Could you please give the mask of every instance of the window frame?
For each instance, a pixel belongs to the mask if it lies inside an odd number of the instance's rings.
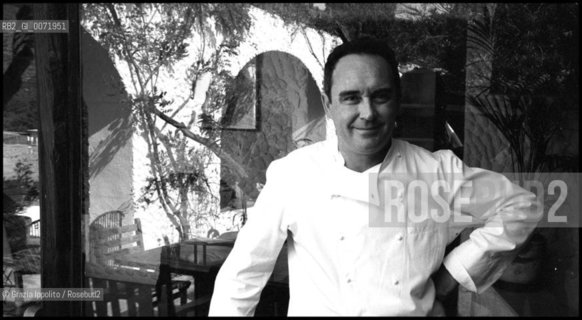
[[[39,129],[39,169],[41,233],[41,288],[83,288],[84,270],[82,227],[83,217],[87,214],[88,200],[88,168],[86,111],[82,101],[82,91],[80,57],[80,5],[75,3],[62,4],[50,3],[34,3],[33,8],[34,20],[66,20],[70,23],[68,33],[34,33],[38,95]],[[83,301],[43,301],[40,314],[44,316],[83,316]]]

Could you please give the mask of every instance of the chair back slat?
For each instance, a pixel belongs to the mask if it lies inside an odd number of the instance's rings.
[[[144,251],[143,236],[140,220],[136,218],[133,224],[125,225],[122,224],[124,213],[117,210],[113,210],[105,213],[96,218],[90,225],[90,241],[91,259],[98,263],[111,266],[115,264],[114,260],[121,255],[131,252]]]
[[[29,237],[41,238],[40,237],[40,219],[39,219],[32,222],[27,226],[28,228],[28,233]]]
[[[112,210],[114,211],[109,211],[102,214],[95,219],[92,223],[92,225],[99,225],[106,228],[117,227],[122,225],[122,220],[124,216],[124,212],[117,210]]]
[[[138,234],[134,235],[131,235],[127,237],[110,238],[100,239],[96,239],[95,242],[98,246],[98,247],[117,248],[120,246],[123,248],[127,247],[129,245],[134,245],[143,248],[142,241],[142,236]]]
[[[123,233],[134,232],[141,232],[141,228],[136,224],[132,224],[130,225],[125,225],[119,228],[119,232]],[[139,222],[139,219],[138,220]]]

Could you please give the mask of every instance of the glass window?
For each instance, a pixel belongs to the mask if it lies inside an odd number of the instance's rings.
[[[325,59],[334,46],[356,35],[370,35],[386,40],[395,50],[402,86],[402,110],[395,136],[431,150],[451,149],[468,164],[496,171],[578,171],[578,133],[578,4],[341,4],[261,4],[108,3],[81,5],[82,92],[88,118],[89,172],[89,211],[84,223],[87,285],[105,290],[104,301],[89,303],[85,314],[106,316],[127,315],[206,314],[216,272],[228,253],[266,181],[265,173],[270,163],[303,146],[330,138],[335,130],[326,119],[321,99]],[[560,315],[578,312],[570,297],[579,293],[565,280],[577,277],[578,245],[570,240],[576,230],[561,232],[549,228],[538,232],[550,249],[546,261],[553,280],[542,287],[543,293],[559,294],[561,302],[546,300],[563,307]],[[511,300],[518,313],[532,312],[519,309],[520,299]],[[7,180],[5,159],[5,198]],[[26,172],[24,163],[18,169]]]
[[[4,73],[3,108],[3,255],[3,289],[12,292],[24,289],[37,289],[41,287],[41,267],[39,186],[38,139],[38,108],[34,51],[34,36],[30,33],[3,32],[3,69]],[[3,308],[4,316],[22,316],[26,309],[39,301],[21,295],[13,296],[9,294],[3,300]],[[25,4],[3,4],[3,20],[32,20],[32,7]]]

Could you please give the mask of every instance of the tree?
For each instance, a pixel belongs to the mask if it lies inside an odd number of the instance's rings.
[[[385,22],[393,19],[394,13],[396,7],[396,3],[326,3],[325,6],[318,6],[312,3],[253,3],[253,5],[274,13],[281,17],[286,23],[300,23],[308,27],[327,32],[341,38],[344,42],[363,34],[373,35],[376,32],[370,28],[370,21],[375,22]]]
[[[338,36],[344,41],[361,36],[371,36],[385,41],[394,49],[397,60],[401,65],[414,64],[429,69],[438,70],[443,79],[443,88],[454,101],[447,103],[463,105],[465,76],[464,72],[466,33],[467,21],[481,14],[480,4],[464,3],[408,4],[384,3],[326,3],[324,7],[312,4],[294,3],[259,3],[255,5],[282,17],[284,21],[291,23],[299,22],[307,26]],[[408,19],[396,18],[397,13],[406,15]]]
[[[218,130],[200,130],[201,119],[215,129],[217,121],[192,112],[186,124],[175,118],[195,96],[197,87],[202,85],[207,77],[211,79],[202,108],[210,115],[223,108],[225,86],[234,78],[226,71],[229,56],[236,55],[236,49],[250,25],[247,4],[174,3],[160,4],[147,3],[143,4],[85,4],[83,22],[98,37],[101,44],[108,49],[112,58],[126,64],[131,76],[131,88],[127,88],[133,115],[137,125],[144,133],[148,146],[151,174],[143,199],[147,203],[151,202],[155,194],[182,240],[188,238],[191,231],[189,218],[192,214],[193,192],[208,192],[208,180],[204,173],[204,168],[209,160],[209,151],[215,154],[228,165],[241,180],[248,176],[244,168],[220,147]],[[197,54],[197,60],[189,67],[186,81],[192,85],[192,95],[180,103],[165,99],[166,92],[158,91],[157,82],[163,74],[173,73],[173,66],[184,59],[188,52]],[[191,141],[204,145],[208,150],[197,149],[192,146]],[[199,35],[198,41],[189,44],[194,32]],[[194,221],[202,221],[205,217],[199,213]]]
[[[514,171],[520,173],[553,170],[552,164],[553,158],[548,154],[550,141],[560,136],[569,109],[578,106],[578,93],[577,66],[577,37],[574,38],[578,16],[577,5],[535,4],[499,4],[484,12],[486,19],[473,21],[469,27],[472,35],[468,38],[468,45],[489,58],[493,68],[483,81],[477,81],[487,84],[469,97],[470,102],[481,110],[485,116],[500,130],[511,146]]]

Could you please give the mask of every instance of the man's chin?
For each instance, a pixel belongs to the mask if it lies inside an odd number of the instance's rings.
[[[354,142],[363,146],[373,146],[382,145],[388,143],[390,140],[390,136],[387,135],[383,132],[369,132],[371,133],[367,133],[356,135],[354,141]]]
[[[361,154],[366,154],[373,155],[386,150],[388,146],[390,139],[391,138],[386,138],[381,140],[379,139],[364,139],[367,140],[374,140],[372,141],[362,141],[358,144],[359,148]]]
[[[375,127],[377,128],[359,129],[354,128],[352,129],[355,134],[362,137],[375,137],[381,135],[383,135],[384,131],[382,127]]]

